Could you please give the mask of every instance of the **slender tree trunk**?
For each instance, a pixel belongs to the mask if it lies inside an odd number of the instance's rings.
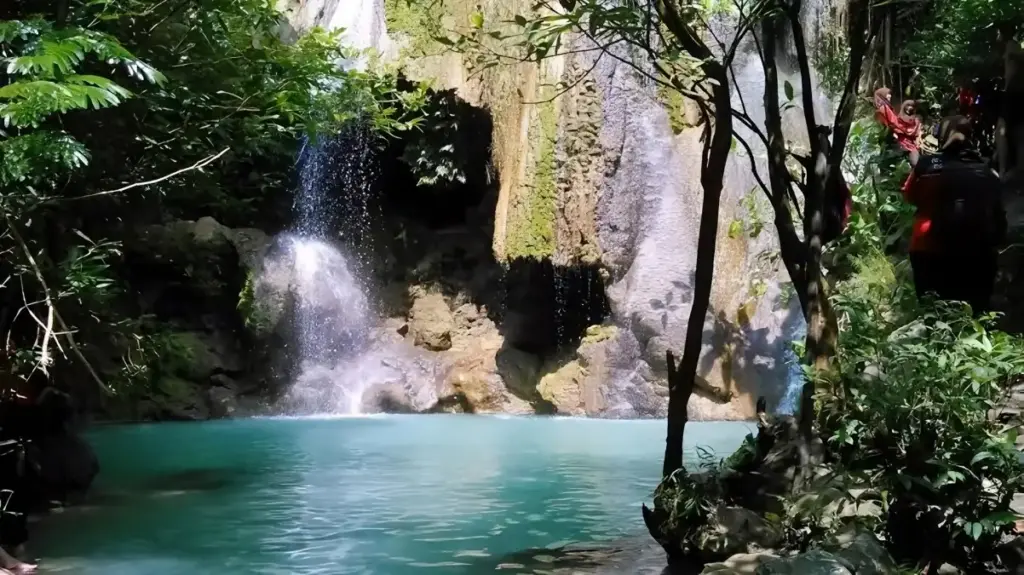
[[[69,0],[57,0],[55,10],[55,20],[57,28],[63,28],[67,22],[69,14]]]
[[[723,66],[711,63],[708,74],[718,82],[713,88],[714,122],[708,125],[702,160],[701,180],[703,191],[702,208],[699,229],[693,299],[688,320],[682,359],[676,368],[672,354],[668,354],[669,370],[669,401],[665,456],[663,462],[663,475],[667,477],[683,466],[683,441],[687,416],[687,405],[694,386],[702,347],[704,326],[710,301],[716,253],[720,199],[723,186],[725,165],[729,155],[732,139],[732,121],[728,83]]]

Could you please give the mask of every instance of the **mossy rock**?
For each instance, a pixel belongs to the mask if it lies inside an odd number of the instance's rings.
[[[557,110],[554,100],[540,104],[536,124],[539,134],[533,152],[532,179],[518,190],[511,206],[505,257],[509,260],[520,258],[527,259],[546,259],[554,256],[556,245],[555,233],[557,204],[556,159],[557,135]]]
[[[582,341],[583,344],[594,344],[611,339],[617,335],[618,331],[618,327],[613,325],[591,325],[586,330],[585,335]]]
[[[153,393],[144,404],[143,410],[150,412],[146,418],[153,419],[192,420],[204,420],[209,418],[209,406],[199,386],[187,380],[173,376],[165,376],[158,379],[155,383]]]

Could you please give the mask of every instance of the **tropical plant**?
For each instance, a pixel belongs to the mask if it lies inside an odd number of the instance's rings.
[[[0,238],[0,327],[12,365],[3,367],[26,379],[37,373],[47,374],[57,354],[71,353],[97,385],[110,391],[89,360],[89,342],[115,337],[109,330],[134,330],[137,322],[126,321],[116,300],[126,283],[119,275],[120,237],[137,225],[211,215],[230,225],[279,224],[288,210],[296,151],[304,138],[329,135],[350,122],[363,122],[381,137],[413,128],[428,87],[422,84],[398,90],[396,71],[380,66],[358,68],[344,65],[356,58],[372,58],[341,46],[340,31],[311,30],[292,43],[284,40],[282,15],[266,0],[220,0],[204,3],[155,3],[138,0],[61,0],[55,5],[21,0],[0,7],[0,117],[0,206],[7,226]],[[203,170],[216,161],[217,170]]]

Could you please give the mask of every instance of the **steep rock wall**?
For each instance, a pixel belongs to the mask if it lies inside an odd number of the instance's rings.
[[[617,417],[660,416],[665,410],[664,351],[682,349],[690,305],[701,199],[699,130],[684,100],[659,91],[628,66],[607,56],[594,67],[594,53],[581,52],[535,64],[524,63],[481,69],[479,63],[430,41],[429,22],[437,29],[465,28],[478,9],[488,23],[507,21],[530,8],[526,1],[445,1],[442,12],[425,14],[399,0],[385,2],[390,31],[410,79],[429,79],[490,112],[494,123],[492,159],[501,185],[495,215],[493,250],[500,260],[550,258],[556,265],[591,264],[601,265],[612,310],[610,321],[619,327],[597,341],[587,337],[573,358],[547,372],[539,383],[540,394],[567,413]],[[700,365],[701,386],[690,405],[691,417],[702,419],[739,419],[752,417],[757,396],[766,396],[772,406],[785,408],[795,375],[789,343],[803,334],[803,321],[780,264],[769,209],[760,204],[750,167],[752,161],[764,171],[763,148],[747,133],[755,158],[737,151],[729,161],[719,217],[719,239],[713,295],[704,330],[704,349]],[[736,63],[735,104],[744,105],[754,122],[763,126],[763,72],[753,46],[747,46]],[[801,142],[800,110],[790,110],[782,117],[790,140]],[[824,124],[829,106],[823,91],[815,90],[816,116]],[[798,77],[782,53],[781,76],[799,89]],[[811,3],[804,18],[812,24],[820,20],[825,7]],[[573,87],[554,97],[557,82]],[[817,36],[817,24],[809,26],[812,42]]]

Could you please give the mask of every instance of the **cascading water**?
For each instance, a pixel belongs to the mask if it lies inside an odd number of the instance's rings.
[[[329,240],[334,229],[340,229],[342,238],[351,246],[369,236],[368,202],[370,193],[366,173],[368,147],[358,128],[340,138],[305,144],[299,157],[299,186],[295,197],[296,232],[285,237],[283,255],[292,265],[292,292],[294,300],[293,334],[298,353],[298,374],[286,400],[291,411],[301,413],[358,413],[361,409],[363,391],[372,379],[355,374],[345,367],[359,361],[369,346],[373,322],[365,284],[358,273],[367,267],[349,258],[342,248]],[[340,198],[333,193],[341,190]]]
[[[370,129],[355,121],[335,137],[306,140],[298,157],[299,182],[294,204],[296,219],[292,232],[278,238],[278,247],[264,267],[287,277],[292,312],[290,324],[295,353],[291,353],[292,386],[280,403],[284,411],[294,414],[356,414],[363,411],[372,387],[378,400],[405,404],[411,409],[420,409],[436,400],[432,363],[396,342],[381,338],[368,294],[373,252],[372,188],[376,175]],[[339,0],[312,0],[298,4],[297,21],[331,30],[343,29],[342,42],[361,52],[371,48],[383,53],[389,45],[381,0],[346,2]],[[339,66],[361,68],[367,64],[365,56],[351,61],[339,62]]]
[[[423,409],[437,400],[432,361],[399,342],[381,338],[371,300],[368,278],[371,266],[373,160],[368,132],[355,125],[338,137],[304,145],[299,160],[299,185],[295,196],[296,230],[278,238],[264,268],[287,277],[292,313],[290,325],[295,347],[292,386],[281,402],[281,409],[290,414],[357,414],[363,412],[368,401],[404,404],[410,409]]]

